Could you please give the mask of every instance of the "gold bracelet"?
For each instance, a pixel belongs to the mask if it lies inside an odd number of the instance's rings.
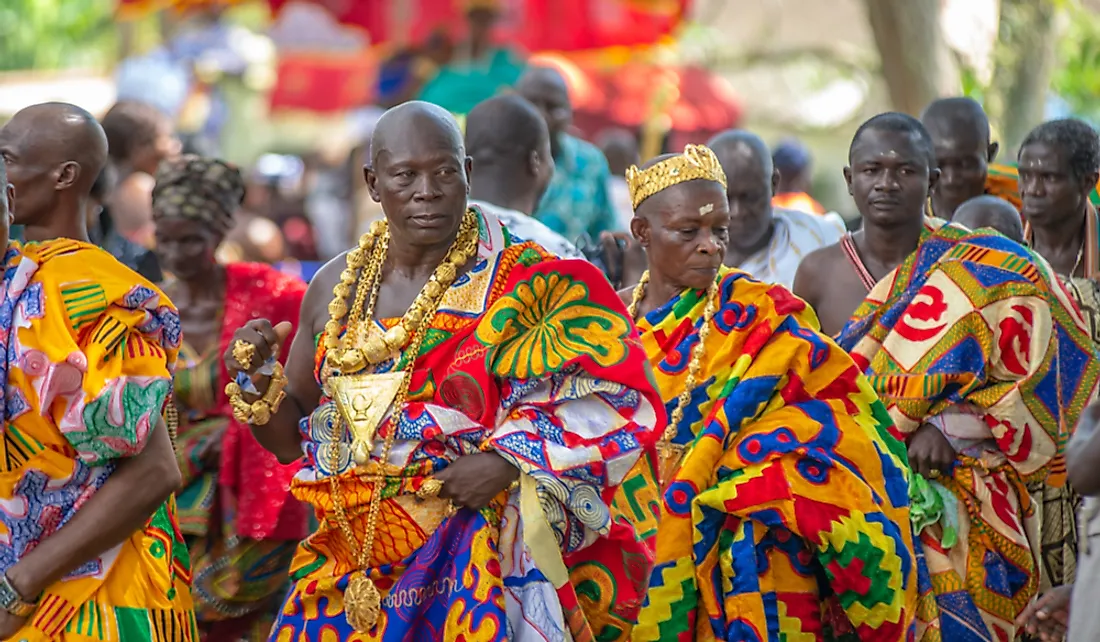
[[[284,390],[288,382],[281,364],[275,363],[267,390],[261,398],[251,403],[244,399],[243,392],[239,385],[234,381],[229,382],[225,388],[234,417],[238,422],[259,426],[265,425],[278,410],[286,395]]]

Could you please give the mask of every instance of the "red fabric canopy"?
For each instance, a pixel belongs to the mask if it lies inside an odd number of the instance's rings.
[[[691,142],[701,142],[715,133],[737,126],[743,115],[742,107],[728,81],[702,67],[672,67],[636,60],[625,65],[603,67],[597,64],[576,61],[560,55],[543,54],[533,57],[532,62],[550,65],[558,69],[566,80],[574,107],[576,126],[590,137],[607,127],[639,128],[654,116],[663,116],[670,131],[690,135]]]
[[[618,46],[629,46],[650,44],[671,33],[686,13],[690,0],[497,0],[490,2],[475,0],[473,4],[481,6],[492,4],[499,6],[501,13],[498,35],[500,41],[517,45],[529,51],[571,51]],[[463,13],[472,0],[267,0],[275,12],[294,1],[306,1],[325,6],[341,23],[366,29],[373,42],[422,42],[435,30],[444,30],[459,39],[467,29]]]

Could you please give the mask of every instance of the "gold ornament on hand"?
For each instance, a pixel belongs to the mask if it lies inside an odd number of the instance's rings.
[[[657,445],[660,461],[659,482],[663,487],[670,482],[678,469],[681,460],[686,449],[684,445],[672,443],[676,436],[685,411],[699,379],[705,355],[705,347],[710,331],[713,319],[719,306],[719,286],[721,279],[720,275],[710,284],[706,293],[707,300],[699,333],[699,340],[693,348],[683,391],[678,397],[677,406],[672,412],[666,428]],[[632,301],[627,309],[633,321],[637,321],[638,309],[645,296],[646,287],[651,277],[648,269],[641,277],[632,294]]]
[[[399,324],[383,333],[380,342],[363,341],[361,336],[362,325],[371,323],[382,279],[382,269],[387,253],[389,236],[385,221],[377,221],[360,240],[358,248],[348,253],[347,266],[332,294],[344,304],[331,303],[329,307],[331,318],[326,324],[324,341],[327,365],[341,369],[339,374],[328,381],[329,388],[338,395],[342,386],[354,393],[353,387],[337,385],[337,380],[374,365],[404,349],[404,356],[400,382],[390,407],[391,418],[396,422],[406,401],[414,369],[421,347],[444,295],[461,269],[477,253],[479,226],[477,214],[470,209],[464,217],[458,234],[446,258],[437,268]],[[354,630],[367,634],[373,629],[380,615],[381,593],[365,570],[370,567],[382,500],[385,476],[381,472],[371,481],[372,489],[363,540],[360,544],[348,517],[337,471],[339,463],[338,448],[330,448],[332,463],[329,478],[334,518],[345,539],[358,568],[352,575],[344,595],[345,617]],[[397,432],[395,423],[384,437],[380,460],[384,472]],[[368,465],[373,431],[364,430],[361,438],[356,438],[359,455]],[[349,312],[346,300],[354,286],[356,294]],[[428,480],[425,485],[430,491],[434,482],[442,486],[438,480]],[[355,410],[354,398],[350,396],[351,410]],[[342,324],[345,313],[349,314],[346,324]]]
[[[417,496],[422,500],[438,497],[443,488],[443,484],[440,480],[433,478],[428,478],[417,492]]]
[[[728,186],[726,176],[714,152],[706,146],[688,144],[681,154],[657,163],[651,167],[641,170],[636,165],[629,168],[625,175],[633,207],[635,211],[644,200],[674,185],[693,180],[707,180],[718,182],[724,189]]]
[[[281,364],[275,363],[271,377],[266,391],[260,399],[252,402],[245,401],[243,391],[235,381],[231,381],[226,385],[224,390],[228,398],[235,419],[239,422],[259,426],[267,424],[271,418],[278,410],[286,395],[284,390],[288,382]]]
[[[241,339],[234,340],[232,348],[232,354],[234,358],[241,366],[245,370],[251,368],[256,349],[254,345]]]

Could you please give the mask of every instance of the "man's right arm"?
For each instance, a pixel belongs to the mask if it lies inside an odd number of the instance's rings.
[[[327,308],[334,287],[344,266],[345,259],[342,254],[322,268],[311,282],[302,301],[297,332],[294,336],[284,369],[287,384],[284,390],[286,398],[266,424],[249,426],[257,441],[283,464],[293,463],[302,457],[299,422],[319,404],[321,392],[314,377],[315,335],[322,330],[327,319]],[[235,338],[262,344],[257,351],[260,359],[272,353],[275,332],[267,320],[256,320],[235,332]],[[231,381],[238,369],[232,355],[232,343],[224,356]],[[269,382],[265,378],[256,382],[256,388],[262,392],[266,391]]]

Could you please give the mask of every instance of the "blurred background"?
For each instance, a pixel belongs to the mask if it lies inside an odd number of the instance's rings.
[[[811,193],[822,205],[849,220],[855,216],[840,173],[855,124],[888,108],[915,114],[936,96],[967,94],[984,103],[1008,158],[1029,128],[1045,118],[1074,115],[1096,123],[1100,114],[1100,0],[551,0],[5,0],[0,5],[0,123],[21,107],[49,100],[71,101],[100,116],[120,99],[149,103],[173,124],[185,151],[217,154],[247,169],[250,187],[245,214],[275,224],[253,228],[224,250],[233,257],[312,262],[337,254],[378,211],[362,191],[362,154],[374,122],[383,109],[410,98],[430,99],[461,115],[479,100],[507,88],[531,62],[557,66],[569,84],[576,134],[593,142],[630,133],[642,159],[734,126],[753,129],[771,143],[795,136],[813,153]]]

